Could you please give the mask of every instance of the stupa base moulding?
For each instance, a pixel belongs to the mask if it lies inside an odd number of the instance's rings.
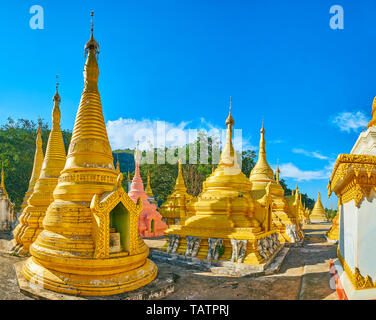
[[[107,296],[92,296],[88,297],[72,295],[54,292],[43,288],[37,285],[31,283],[22,275],[22,268],[23,262],[19,262],[14,264],[17,279],[20,290],[22,293],[36,300],[157,300],[166,297],[175,291],[175,283],[173,274],[164,270],[159,269],[157,277],[150,283],[138,289],[120,294]]]
[[[150,249],[150,255],[149,257],[156,261],[166,262],[172,265],[177,265],[185,267],[190,267],[194,269],[198,269],[204,271],[209,271],[214,274],[240,277],[247,276],[256,277],[273,274],[279,272],[281,266],[288,254],[289,248],[281,246],[270,256],[266,262],[260,265],[249,265],[228,261],[223,261],[219,260],[215,261],[209,261],[176,253],[167,253],[164,251],[156,249]]]

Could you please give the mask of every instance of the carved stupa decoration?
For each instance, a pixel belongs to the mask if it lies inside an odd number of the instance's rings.
[[[58,90],[58,83],[56,87],[56,92],[53,98],[54,105],[52,112],[52,125],[47,144],[46,152],[39,177],[36,182],[32,193],[27,201],[27,205],[22,212],[20,219],[20,223],[14,231],[13,251],[20,255],[25,255],[29,253],[29,248],[43,229],[43,221],[47,208],[53,200],[53,192],[57,184],[59,175],[65,164],[66,156],[65,147],[60,125],[61,116],[60,107],[61,99]]]
[[[142,209],[142,201],[134,203],[121,186],[122,176],[114,167],[114,162],[103,116],[101,101],[97,85],[99,70],[96,57],[99,52],[98,43],[94,40],[92,27],[91,38],[84,48],[87,55],[84,71],[84,88],[76,117],[65,165],[59,176],[57,185],[53,194],[53,201],[48,208],[43,223],[44,229],[30,247],[31,257],[23,264],[23,274],[30,283],[58,292],[86,296],[100,296],[117,294],[136,289],[151,282],[157,275],[157,266],[147,258],[149,250],[137,232],[138,217]]]
[[[164,232],[167,228],[166,223],[162,221],[162,215],[157,211],[157,207],[149,202],[147,193],[145,192],[143,182],[140,173],[139,165],[141,158],[141,152],[137,146],[134,156],[135,164],[135,173],[131,184],[131,188],[128,194],[135,203],[140,198],[144,206],[139,217],[138,230],[139,234],[143,237],[154,237],[163,236]]]

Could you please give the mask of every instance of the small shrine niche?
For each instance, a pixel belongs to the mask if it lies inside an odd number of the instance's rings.
[[[126,209],[122,203],[118,203],[114,209],[110,213],[110,221],[109,252],[112,253],[129,252],[129,246],[130,224],[129,213]]]

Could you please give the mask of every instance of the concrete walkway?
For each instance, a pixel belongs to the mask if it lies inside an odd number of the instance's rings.
[[[250,299],[274,299],[305,300],[338,299],[336,293],[329,287],[329,260],[336,257],[336,246],[325,241],[325,233],[330,228],[330,224],[313,224],[305,226],[306,241],[304,247],[298,248],[291,248],[289,253],[278,274],[256,278],[244,277],[214,276],[213,274],[176,266],[172,267],[165,263],[157,263],[160,270],[168,270],[176,275],[176,292],[164,299],[213,299],[217,300]],[[14,263],[23,260],[0,252],[0,299],[31,299],[19,292],[13,267]],[[162,247],[165,241],[160,239],[152,240],[144,240],[149,247]],[[7,237],[4,233],[0,235],[0,246],[6,244]]]

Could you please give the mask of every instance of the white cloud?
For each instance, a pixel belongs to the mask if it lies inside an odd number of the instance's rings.
[[[196,140],[196,131],[205,130],[209,136],[218,135],[224,144],[225,140],[225,127],[218,127],[207,121],[203,118],[200,118],[196,128],[192,122],[187,122],[183,121],[179,123],[175,123],[149,119],[143,119],[141,120],[120,118],[113,121],[108,121],[106,125],[109,139],[113,150],[126,148],[133,149],[137,146],[137,141],[140,141],[140,149],[144,150],[149,149],[149,145],[158,146],[184,146],[188,141],[192,142]],[[237,150],[245,150],[253,148],[248,139],[244,138],[240,129],[235,129],[233,138],[234,148]]]
[[[329,159],[328,157],[323,155],[318,152],[311,152],[303,149],[295,148],[291,150],[293,153],[302,154],[308,157],[316,158],[318,159],[325,160]]]
[[[355,112],[342,112],[336,115],[333,120],[332,122],[339,127],[340,131],[343,131],[349,133],[352,131],[356,132],[358,130],[363,127],[366,127],[368,123],[368,120],[366,116],[363,112],[359,111]]]
[[[330,168],[331,164],[327,166],[323,169],[322,170],[310,171],[306,171],[302,170],[297,167],[292,163],[284,163],[286,164],[281,164],[279,167],[281,172],[280,176],[282,177],[280,178],[291,178],[296,180],[297,181],[306,181],[315,180],[328,179],[330,176],[331,172]]]

